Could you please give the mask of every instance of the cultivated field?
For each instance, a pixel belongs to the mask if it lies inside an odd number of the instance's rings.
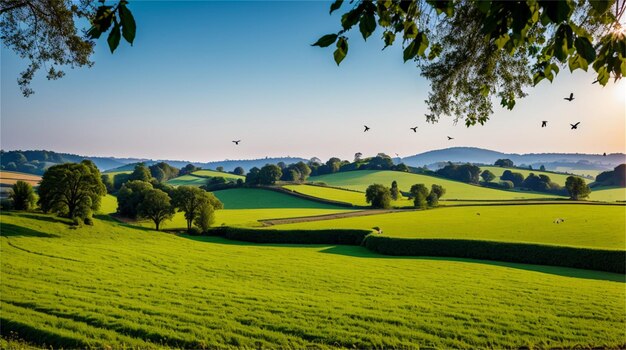
[[[29,183],[33,186],[37,186],[41,180],[41,176],[23,173],[7,171],[2,170],[4,171],[0,171],[0,185],[11,185],[15,184],[19,180],[24,181]]]
[[[433,184],[438,184],[443,186],[448,191],[442,199],[481,200],[501,200],[555,198],[559,196],[546,194],[525,192],[506,191],[470,185],[465,183],[424,175],[392,171],[381,171],[366,170],[360,171],[344,172],[312,177],[308,181],[320,181],[332,186],[340,187],[364,192],[368,186],[374,183],[378,183],[390,187],[393,180],[397,181],[400,190],[408,192],[411,186],[418,183],[422,183],[429,187]]]
[[[623,327],[626,323],[625,290],[619,275],[591,271],[512,264],[424,258],[395,258],[373,254],[361,247],[323,246],[282,246],[246,244],[210,237],[191,239],[96,219],[95,226],[74,229],[52,217],[38,214],[2,213],[2,252],[1,319],[4,332],[17,331],[21,336],[44,346],[79,348],[133,347],[137,348],[292,347],[434,347],[447,348],[590,347],[595,346],[622,347],[626,342]]]

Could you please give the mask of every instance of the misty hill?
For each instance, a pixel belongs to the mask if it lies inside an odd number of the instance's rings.
[[[71,162],[77,163],[85,159],[92,160],[101,171],[122,166],[128,163],[141,161],[141,159],[135,158],[125,158],[103,157],[83,156],[66,153],[60,153],[44,150],[28,150],[24,151],[18,150],[8,151],[0,150],[0,166],[2,170],[16,171],[40,175],[49,167],[56,164]]]
[[[611,170],[616,166],[626,162],[626,155],[622,153],[607,154],[607,157],[599,154],[563,153],[536,153],[524,154],[506,153],[485,149],[470,147],[455,147],[451,148],[430,151],[403,158],[402,160],[405,164],[416,167],[426,165],[430,167],[435,164],[446,162],[464,162],[483,164],[492,164],[498,159],[506,158],[511,160],[517,165],[530,165],[536,168],[543,165],[549,170],[554,170],[558,167],[568,167],[572,169],[584,169]]]

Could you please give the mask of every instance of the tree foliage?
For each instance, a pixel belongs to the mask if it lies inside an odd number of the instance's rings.
[[[391,198],[394,200],[398,200],[398,199],[400,196],[400,192],[398,186],[397,181],[393,180],[391,186],[390,190]]]
[[[504,167],[512,167],[514,166],[514,162],[512,160],[508,159],[497,159],[494,164],[495,166]]]
[[[442,168],[436,171],[436,174],[443,177],[467,183],[478,184],[481,171],[479,167],[475,165],[467,163],[467,164],[458,165],[456,164],[449,164]]]
[[[491,172],[490,170],[486,169],[480,175],[484,182],[490,182],[496,178],[496,175]]]
[[[138,217],[149,219],[153,221],[155,225],[155,229],[158,231],[162,222],[172,218],[175,212],[174,208],[171,204],[170,198],[168,194],[158,189],[149,189],[143,193],[143,198],[137,208]]]
[[[19,179],[16,183],[11,186],[8,197],[12,201],[12,205],[13,209],[18,210],[30,210],[34,208],[36,203],[36,196],[33,189],[32,185]]]
[[[377,208],[386,209],[391,207],[391,193],[390,189],[380,184],[374,184],[369,186],[366,190],[366,202],[371,204],[372,208]]]
[[[130,218],[137,218],[138,214],[138,206],[143,200],[146,192],[153,189],[153,185],[149,182],[138,180],[132,180],[123,184],[118,192],[117,197],[118,206],[116,211],[121,215]]]
[[[272,185],[281,178],[282,174],[282,170],[277,165],[271,164],[267,164],[260,169],[258,176],[258,183],[262,185]]]
[[[322,47],[335,45],[334,58],[338,66],[345,58],[349,50],[348,33],[356,26],[365,41],[380,27],[384,49],[398,41],[402,41],[404,61],[414,61],[421,70],[421,74],[431,82],[431,91],[426,102],[432,114],[427,115],[427,121],[436,122],[443,115],[453,116],[456,121],[463,119],[467,126],[486,123],[493,111],[492,100],[497,98],[503,107],[513,109],[517,99],[526,96],[524,88],[546,79],[551,81],[566,64],[571,71],[593,67],[600,85],[606,85],[611,75],[616,81],[626,74],[626,45],[625,32],[618,20],[624,12],[624,3],[616,7],[615,15],[610,11],[615,0],[503,1],[466,1],[404,0],[350,1],[348,6],[343,6],[344,0],[336,0],[331,4],[330,14],[343,7],[347,9],[341,17],[341,28],[338,32],[324,35],[312,45]]]
[[[94,163],[88,160],[84,160],[80,163],[70,163],[55,165],[51,167],[44,173],[39,188],[39,205],[44,212],[52,211],[63,215],[67,215],[70,218],[78,217],[83,219],[91,216],[91,213],[99,208],[102,196],[106,195],[106,189],[101,179],[101,175]]]
[[[5,46],[14,51],[17,55],[30,61],[29,66],[19,75],[18,82],[23,95],[27,97],[34,92],[29,85],[39,69],[47,68],[47,78],[51,80],[63,77],[65,68],[90,67],[93,63],[90,58],[94,51],[95,41],[104,33],[109,32],[107,40],[111,53],[118,47],[121,36],[132,45],[135,37],[136,25],[132,13],[127,7],[128,1],[121,0],[114,5],[108,5],[102,0],[99,7],[95,1],[85,0],[5,0],[0,3],[0,38]],[[87,19],[91,24],[91,28],[83,34],[76,23]]]
[[[515,187],[519,187],[523,184],[524,180],[525,179],[523,174],[517,172],[513,172],[509,170],[505,170],[501,176],[500,178],[501,180],[510,181],[514,184]]]
[[[410,192],[412,199],[413,197],[415,207],[421,209],[427,209],[428,205],[427,199],[430,193],[427,187],[423,184],[416,184],[411,187]]]
[[[591,192],[591,190],[584,180],[583,178],[573,176],[569,176],[566,180],[565,186],[570,196],[570,199],[575,200],[583,199],[588,197]]]
[[[183,212],[187,223],[187,229],[190,230],[195,220],[202,225],[198,225],[204,232],[212,222],[213,214],[214,210],[221,209],[223,208],[223,204],[211,193],[199,188],[191,186],[179,186],[174,190],[172,198],[173,200],[173,206],[178,209],[178,211]]]

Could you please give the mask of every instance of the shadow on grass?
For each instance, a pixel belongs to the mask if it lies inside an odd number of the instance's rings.
[[[35,220],[47,222],[67,224],[71,224],[71,220],[66,218],[59,217],[52,214],[33,214],[25,212],[16,212],[14,213],[6,213],[9,215],[13,215],[19,217]]]
[[[221,244],[228,245],[245,246],[268,247],[278,247],[301,248],[316,248],[331,247],[335,245],[323,244],[287,244],[265,243],[257,243],[242,241],[232,240],[217,236],[193,236],[185,234],[180,234],[179,237],[201,242]]]
[[[499,261],[470,259],[450,257],[431,257],[423,256],[419,257],[399,256],[391,256],[374,253],[363,247],[357,246],[333,246],[321,251],[321,253],[342,255],[363,258],[403,259],[427,260],[436,261],[449,261],[462,262],[504,267],[569,277],[597,280],[601,280],[626,283],[626,275],[614,273],[599,271],[544,265],[537,265],[513,263]]]
[[[0,236],[5,237],[29,237],[52,238],[58,238],[58,235],[50,234],[34,230],[24,227],[7,223],[2,223],[0,226]]]

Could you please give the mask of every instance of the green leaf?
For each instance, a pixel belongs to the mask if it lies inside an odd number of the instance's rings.
[[[404,32],[403,37],[405,39],[413,39],[417,36],[418,30],[416,23],[413,21],[405,21],[403,27]]]
[[[476,1],[475,4],[476,6],[482,13],[487,14],[489,11],[491,7],[491,0],[484,0],[482,1]]]
[[[334,53],[334,59],[337,65],[339,65],[343,60],[347,54],[348,50],[348,46],[347,39],[344,37],[340,37],[338,41],[337,42],[336,47],[337,47]]]
[[[544,0],[539,2],[540,6],[544,9],[544,14],[554,23],[560,23],[568,19],[572,9],[568,0]]]
[[[588,61],[586,60],[578,54],[571,56],[568,63],[570,71],[572,72],[577,69],[582,69],[586,71],[587,71],[588,67]]]
[[[427,4],[428,3],[433,6],[436,10],[437,14],[445,13],[448,17],[452,16],[454,12],[454,2],[451,0],[427,0]]]
[[[99,26],[94,25],[88,30],[87,35],[90,39],[97,39],[101,36],[102,32],[100,31]]]
[[[120,29],[120,25],[116,22],[111,31],[107,39],[108,44],[111,51],[112,54],[118,46],[121,38]]]
[[[599,14],[603,14],[606,12],[610,5],[611,1],[607,0],[589,0],[589,2],[592,8]]]
[[[387,47],[391,45],[392,45],[395,40],[395,35],[393,32],[389,31],[385,31],[383,35],[383,37],[385,45],[383,49],[383,50]]]
[[[121,2],[119,6],[120,23],[122,27],[122,34],[125,40],[132,45],[135,37],[136,31],[136,24],[133,16],[130,10],[126,6],[124,2]]]
[[[376,22],[375,18],[374,13],[369,12],[362,16],[359,24],[359,28],[362,35],[364,39],[365,40],[371,35],[376,28]]]
[[[333,2],[330,7],[330,11],[329,14],[331,14],[336,10],[340,8],[343,2],[343,0],[337,0]]]
[[[419,37],[420,40],[419,43],[418,53],[416,53],[420,56],[423,56],[425,52],[429,45],[429,41],[428,38],[424,32],[423,31]]]
[[[336,34],[329,34],[323,36],[315,42],[312,46],[327,47],[334,43],[337,39],[338,35]]]
[[[555,35],[554,46],[554,54],[557,59],[562,62],[565,62],[569,54],[569,49],[574,46],[572,41],[573,35],[572,30],[570,26],[566,24],[561,24],[558,28]]]
[[[626,76],[626,59],[622,59],[621,62],[620,69],[622,76]]]
[[[578,54],[582,57],[588,62],[593,62],[596,58],[596,52],[588,38],[579,36],[574,40],[574,45]]]
[[[414,58],[417,54],[419,49],[419,44],[415,42],[418,40],[414,40],[404,49],[403,56],[404,62]]]
[[[508,42],[510,38],[509,37],[507,34],[505,34],[494,41],[494,42],[498,48],[498,49],[502,49],[507,42]]]
[[[361,16],[362,8],[362,6],[359,6],[346,13],[342,16],[341,23],[344,30],[348,30],[358,22]]]

